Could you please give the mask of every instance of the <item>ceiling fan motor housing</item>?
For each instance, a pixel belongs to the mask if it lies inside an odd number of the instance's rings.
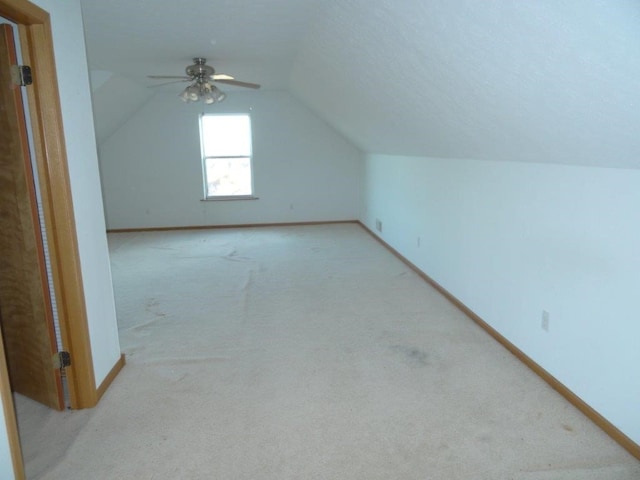
[[[206,59],[199,57],[194,58],[194,64],[189,66],[185,69],[187,75],[193,78],[198,78],[203,79],[207,77],[211,77],[215,72],[214,68],[210,66],[205,64]]]

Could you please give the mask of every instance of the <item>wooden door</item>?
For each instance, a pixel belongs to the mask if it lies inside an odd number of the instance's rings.
[[[53,359],[57,349],[44,258],[44,253],[36,201],[32,168],[30,159],[21,91],[12,80],[11,66],[16,64],[15,45],[11,25],[2,24],[0,28],[0,320],[11,384],[13,390],[59,411],[63,408],[63,395],[60,372],[55,366]]]

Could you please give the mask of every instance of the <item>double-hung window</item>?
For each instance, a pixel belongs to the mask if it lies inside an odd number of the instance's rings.
[[[230,115],[202,114],[201,119],[201,138],[205,199],[230,199],[253,198],[252,161],[251,128],[250,117],[244,114]]]

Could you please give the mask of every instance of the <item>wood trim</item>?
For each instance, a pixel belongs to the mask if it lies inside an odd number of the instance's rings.
[[[126,365],[126,361],[125,354],[121,354],[119,359],[101,383],[97,389],[98,401],[102,398],[108,388],[112,383],[116,377],[124,367]]]
[[[86,408],[96,406],[98,399],[94,374],[84,293],[70,186],[54,55],[53,42],[49,14],[26,0],[0,0],[0,14],[18,24],[23,61],[30,64],[34,72],[34,84],[27,92],[32,127],[36,161],[43,201],[43,207],[51,257],[52,273],[64,348],[71,353],[75,364],[66,371],[72,408]]]
[[[26,118],[23,102],[23,89],[18,87],[9,88],[11,83],[8,66],[18,64],[14,29],[9,23],[2,23],[0,27],[2,33],[3,79],[3,103],[10,114],[4,117],[2,128],[7,130],[15,140],[3,151],[1,168],[4,172],[0,196],[2,224],[2,254],[8,257],[6,262],[2,262],[0,278],[0,307],[7,311],[18,308],[18,314],[6,316],[2,325],[12,390],[57,410],[64,410],[64,398],[60,370],[53,367],[51,359],[57,349],[51,300],[36,196],[32,160],[29,148]],[[16,283],[24,287],[17,290],[13,287]]]
[[[361,222],[358,222],[363,229],[410,268],[424,280],[432,286],[460,310],[483,329],[492,337],[505,348],[541,378],[615,441],[632,455],[640,460],[640,445],[636,443],[557,379],[528,356],[453,295],[387,243]]]
[[[28,95],[36,160],[38,167],[46,228],[48,233],[49,248],[63,345],[74,358],[73,366],[66,369],[72,409],[94,407],[97,403],[97,397],[90,343],[83,286],[66,153],[50,23],[46,23],[20,27],[23,60],[31,65],[34,72],[34,88],[28,89]]]
[[[25,474],[21,448],[13,400],[5,356],[4,343],[0,329],[0,396],[2,400],[3,410],[14,472],[15,480],[21,480],[25,479]]]
[[[23,24],[27,25],[47,22],[49,17],[47,12],[34,4],[24,0],[0,0],[0,15],[12,21],[17,24]]]
[[[232,225],[211,225],[189,226],[163,227],[130,228],[120,229],[108,229],[106,233],[131,233],[144,232],[167,231],[194,230],[219,229],[242,228],[271,227],[311,226],[318,225],[343,224],[360,224],[359,220],[338,220],[336,221],[323,221],[303,222],[281,223],[238,224]]]

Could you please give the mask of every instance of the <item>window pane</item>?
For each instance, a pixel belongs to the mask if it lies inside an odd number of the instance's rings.
[[[244,115],[206,115],[202,117],[202,124],[203,148],[205,157],[214,156],[251,156],[251,143],[250,120],[248,116]]]
[[[207,189],[207,197],[219,196],[252,195],[251,180],[251,162],[249,157],[241,158],[205,158]]]

